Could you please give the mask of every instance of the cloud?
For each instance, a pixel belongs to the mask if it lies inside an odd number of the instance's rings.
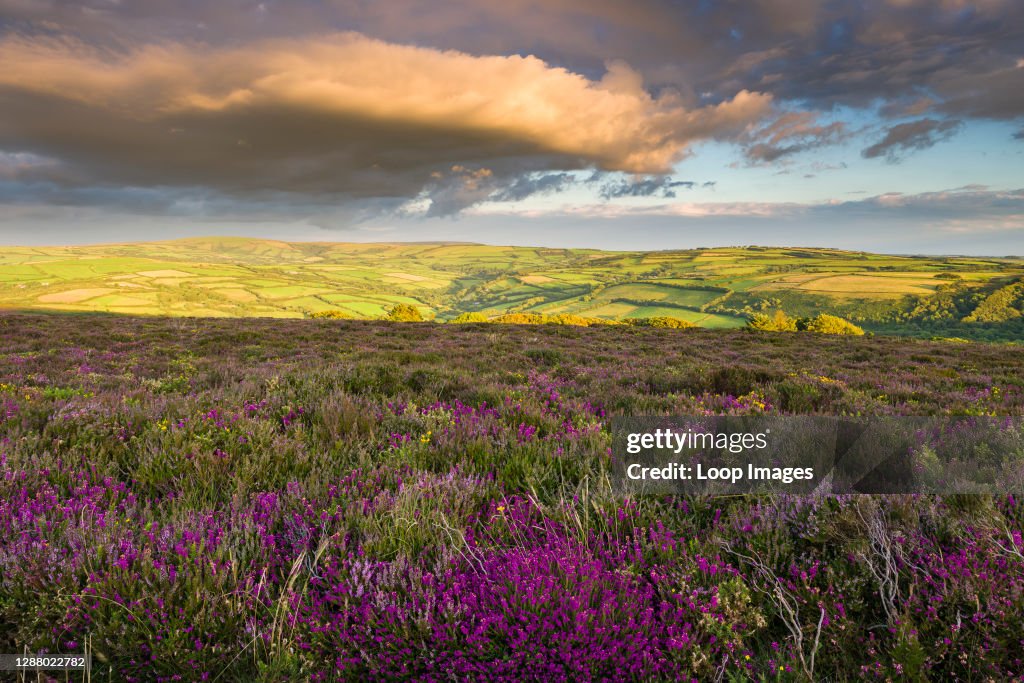
[[[850,133],[846,124],[838,121],[825,124],[819,122],[819,117],[815,112],[795,111],[782,114],[767,125],[749,130],[743,139],[745,156],[751,164],[767,164],[798,153],[838,143],[849,137]]]
[[[565,172],[522,173],[509,182],[497,176],[489,168],[469,168],[456,164],[448,172],[434,172],[432,181],[416,199],[400,210],[405,215],[421,215],[428,218],[454,215],[472,206],[483,203],[504,203],[521,201],[531,196],[556,194],[572,188],[598,185],[597,193],[604,201],[627,197],[648,197],[675,198],[677,189],[692,189],[696,187],[713,188],[716,182],[679,181],[667,175],[633,176],[622,177],[622,174],[597,171],[582,179],[577,174]]]
[[[277,207],[281,216],[333,215],[340,205],[357,207],[344,216],[408,211],[442,217],[482,203],[509,202],[567,190],[594,168],[609,172],[588,188],[610,195],[670,198],[668,170],[700,140],[737,141],[748,165],[785,164],[794,180],[809,169],[799,156],[870,132],[864,155],[893,160],[953,136],[955,121],[1000,120],[1018,129],[1024,119],[1024,88],[1020,88],[1024,10],[1019,0],[766,0],[670,3],[659,0],[394,0],[387,2],[225,0],[219,3],[0,0],[0,190],[4,202],[74,205],[241,216]],[[616,170],[641,180],[608,180]],[[863,125],[863,117],[892,119]]]
[[[826,112],[837,105],[863,109],[881,108],[884,116],[919,116],[935,110],[951,117],[1008,120],[1024,116],[1024,89],[1020,88],[1020,47],[1024,29],[1024,12],[1015,0],[977,2],[953,0],[929,0],[897,2],[886,0],[842,0],[819,4],[811,31],[785,37],[755,10],[739,21],[745,25],[744,40],[736,46],[742,53],[724,54],[717,50],[709,60],[706,78],[694,80],[694,87],[713,91],[748,88],[772,94],[777,102]],[[739,12],[738,6],[722,3],[722,14]]]
[[[543,173],[529,174],[518,176],[513,182],[492,195],[489,200],[499,202],[514,202],[523,200],[531,196],[557,193],[569,188],[575,183],[575,178],[571,173]]]
[[[922,116],[926,114],[935,107],[936,101],[929,97],[918,97],[914,98],[902,97],[891,100],[884,104],[880,109],[880,115],[885,118],[908,118]]]
[[[951,137],[962,128],[962,120],[939,120],[927,118],[890,126],[881,140],[861,151],[864,158],[885,157],[891,164],[901,160],[903,154],[916,150],[923,150]]]
[[[829,224],[835,219],[861,220],[866,224],[885,226],[888,221],[898,220],[925,226],[925,230],[968,226],[979,231],[998,229],[1024,230],[1024,188],[997,191],[979,184],[939,191],[909,194],[889,193],[853,200],[836,200],[817,203],[732,201],[728,202],[673,202],[641,206],[611,203],[569,204],[553,210],[519,209],[494,206],[473,210],[482,214],[528,215],[534,218],[564,216],[599,218],[670,217],[715,219],[727,217],[735,218],[787,220],[809,220]]]
[[[743,89],[772,94],[775,100],[825,111],[837,103],[866,108],[893,101],[935,100],[936,105],[948,104],[947,115],[1005,119],[1024,115],[1024,89],[1013,86],[1024,28],[1024,13],[1018,0],[766,0],[668,3],[661,0],[548,0],[391,0],[383,2],[228,0],[200,3],[159,0],[62,2],[17,0],[0,3],[5,24],[44,33],[74,34],[96,44],[122,46],[133,37],[150,42],[206,40],[236,45],[270,37],[301,38],[332,28],[356,31],[388,42],[452,49],[471,54],[531,54],[598,81],[609,58],[624,59],[652,85],[675,87],[689,106],[700,100],[699,93],[709,93],[711,102],[724,101]]]
[[[833,209],[870,214],[900,215],[937,223],[969,220],[975,222],[980,227],[987,224],[998,225],[1011,225],[1018,229],[1024,228],[1024,188],[1004,190],[994,190],[982,185],[969,185],[940,191],[910,194],[898,193],[888,193],[856,201],[836,204]]]
[[[62,169],[49,178],[55,183],[128,183],[141,186],[199,186],[235,196],[270,192],[357,197],[415,197],[455,166],[489,169],[493,179],[438,192],[438,206],[450,201],[459,204],[502,180],[511,189],[521,174],[592,167],[634,173],[666,173],[697,140],[734,136],[769,110],[770,97],[745,91],[714,105],[688,108],[672,90],[651,96],[638,73],[622,62],[610,62],[602,78],[594,80],[530,56],[484,56],[388,43],[350,32],[313,38],[260,40],[227,47],[165,41],[122,50],[99,49],[69,37],[8,36],[0,40],[0,150],[18,150],[58,160]]]
[[[497,191],[497,184],[493,171],[487,168],[468,168],[458,164],[452,166],[449,173],[435,172],[432,176],[434,181],[425,188],[421,198],[427,202],[424,214],[428,217],[453,215],[463,209],[483,201]],[[415,212],[407,209],[410,214]]]
[[[692,189],[699,184],[694,181],[680,181],[674,180],[669,176],[647,176],[608,182],[601,186],[598,194],[605,200],[624,197],[649,197],[676,198],[676,188]],[[710,186],[705,182],[704,187]]]

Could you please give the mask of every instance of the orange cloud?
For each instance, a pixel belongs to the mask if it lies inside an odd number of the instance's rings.
[[[695,140],[736,135],[770,110],[770,96],[746,91],[714,106],[689,108],[671,91],[654,96],[645,90],[640,75],[623,62],[610,63],[603,79],[593,80],[530,56],[483,56],[382,42],[351,32],[313,38],[264,40],[228,47],[174,43],[153,44],[115,53],[70,39],[9,36],[0,41],[0,108],[0,148],[10,142],[123,180],[133,176],[148,182],[180,184],[190,179],[216,184],[218,176],[230,184],[285,190],[310,186],[366,194],[393,174],[400,185],[429,178],[429,171],[468,163],[500,169],[493,159],[515,159],[518,168],[576,168],[584,166],[635,173],[666,173]],[[287,172],[267,166],[287,163]]]

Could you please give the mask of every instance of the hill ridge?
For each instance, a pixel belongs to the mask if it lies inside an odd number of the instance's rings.
[[[425,316],[446,320],[465,312],[567,314],[610,319],[668,316],[708,327],[742,327],[754,313],[783,309],[792,315],[809,315],[824,311],[846,317],[880,332],[926,335],[971,336],[997,334],[1000,338],[1021,339],[1021,287],[1010,287],[1024,276],[1024,262],[1000,257],[942,257],[890,255],[815,247],[753,246],[641,251],[505,246],[460,242],[301,242],[231,236],[211,236],[159,241],[53,247],[8,247],[0,251],[0,307],[164,315],[301,317],[329,311],[354,317],[378,318],[399,302],[417,306]]]

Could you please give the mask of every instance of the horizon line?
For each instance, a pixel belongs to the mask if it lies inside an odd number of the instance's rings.
[[[1014,260],[1024,260],[1024,254],[973,254],[875,251],[810,245],[760,244],[703,246],[695,247],[668,247],[660,249],[604,249],[596,247],[557,247],[529,244],[506,244],[453,240],[337,241],[306,239],[286,239],[237,235],[202,235],[186,237],[148,240],[106,242],[92,242],[34,245],[3,243],[0,248],[25,249],[64,249],[150,245],[211,240],[231,240],[257,242],[276,242],[286,244],[335,245],[425,246],[429,245],[446,246],[467,246],[524,249],[543,249],[599,252],[613,254],[641,254],[714,250],[719,249],[775,249],[818,250],[854,254],[869,254],[913,258],[980,258]]]

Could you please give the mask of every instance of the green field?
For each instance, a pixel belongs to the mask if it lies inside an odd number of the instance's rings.
[[[747,247],[654,252],[615,252],[442,243],[388,244],[338,243],[298,243],[246,238],[198,238],[163,242],[61,247],[7,247],[0,249],[0,306],[8,308],[88,311],[181,316],[303,317],[332,309],[356,317],[379,317],[397,302],[412,303],[428,317],[446,320],[471,310],[493,315],[509,312],[560,313],[615,319],[657,316],[676,317],[709,327],[741,327],[753,313],[781,308],[797,316],[829,311],[882,331],[915,334],[963,332],[966,337],[982,329],[1001,338],[1016,338],[1022,308],[1013,285],[1024,275],[1024,262],[1019,259],[896,256],[822,249]],[[971,314],[988,299],[982,318]]]

